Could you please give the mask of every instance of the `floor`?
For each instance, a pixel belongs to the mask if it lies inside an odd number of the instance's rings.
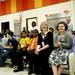
[[[13,68],[7,67],[0,67],[0,75],[28,75],[28,71],[26,69],[23,71],[22,71],[15,73],[13,72]],[[69,75],[67,74],[61,74],[64,75]],[[34,74],[33,74],[31,75],[36,75]],[[51,73],[51,75],[52,75],[52,74]]]
[[[3,69],[1,66],[0,71],[0,75],[28,75],[28,71],[25,70],[20,72],[14,73],[12,68],[7,67],[3,67]]]
[[[28,75],[28,69],[26,69],[23,71],[18,72],[14,73],[13,71],[14,69],[10,67],[11,62],[9,65],[8,61],[10,62],[10,60],[9,60],[7,61],[5,62],[8,63],[6,66],[7,67],[0,67],[0,75]],[[67,74],[61,74],[64,75],[69,75],[69,73],[70,72],[66,71]],[[51,75],[54,75],[52,73],[52,69],[50,67]],[[31,74],[34,75],[36,74]],[[27,66],[28,68],[28,65]]]

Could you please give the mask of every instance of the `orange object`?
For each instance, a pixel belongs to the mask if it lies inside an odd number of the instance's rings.
[[[38,37],[38,36],[31,39],[30,40],[29,47],[27,47],[31,50],[35,50],[37,46],[38,42]]]

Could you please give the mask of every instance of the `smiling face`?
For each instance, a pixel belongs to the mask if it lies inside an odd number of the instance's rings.
[[[59,24],[58,27],[58,31],[60,32],[64,32],[65,31],[65,27],[64,24]]]
[[[44,31],[48,31],[48,26],[47,22],[43,22],[40,27],[42,32]]]

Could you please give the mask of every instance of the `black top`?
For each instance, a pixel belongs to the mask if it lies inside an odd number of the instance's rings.
[[[13,49],[16,50],[18,45],[18,43],[16,39],[14,38],[8,40],[8,45],[12,44],[10,45],[13,46]]]
[[[43,41],[46,46],[48,43],[49,47],[50,48],[46,48],[49,50],[50,53],[53,49],[53,34],[50,32],[48,32],[46,36],[44,37],[46,38],[43,38],[43,34],[41,33],[39,33],[38,38],[38,46],[39,44],[42,48],[43,47],[42,43]]]

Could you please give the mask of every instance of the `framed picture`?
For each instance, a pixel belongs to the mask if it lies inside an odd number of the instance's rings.
[[[21,31],[21,23],[19,19],[18,20],[14,20],[14,34],[16,35],[20,35]]]
[[[26,21],[26,30],[29,31],[32,29],[32,23],[33,21],[36,22],[36,26],[37,24],[37,17],[30,17],[32,18],[27,18]]]

